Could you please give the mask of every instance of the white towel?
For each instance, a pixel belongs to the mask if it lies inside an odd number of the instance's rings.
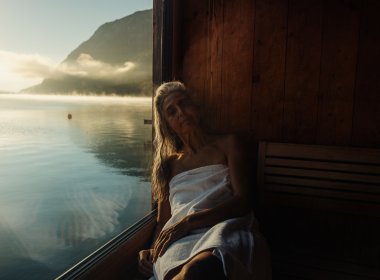
[[[251,275],[253,248],[253,236],[251,230],[254,215],[250,214],[244,217],[230,219],[219,223],[212,227],[199,229],[193,231],[188,235],[171,244],[163,256],[159,257],[154,265],[154,277],[159,280],[164,279],[164,277],[170,270],[183,264],[202,251],[211,250],[223,263],[225,275],[230,279],[236,279],[237,274],[239,279],[248,279]],[[169,202],[171,206],[172,216],[165,225],[164,229],[169,227],[188,215],[202,210],[211,208],[231,197],[230,180],[227,166],[219,164],[196,168],[179,174],[173,177],[169,184],[170,190]]]

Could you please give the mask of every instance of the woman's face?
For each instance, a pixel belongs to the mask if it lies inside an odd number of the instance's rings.
[[[182,135],[195,129],[199,124],[199,117],[197,108],[187,94],[182,92],[173,92],[166,97],[163,103],[163,115],[165,119],[168,124],[177,135]]]

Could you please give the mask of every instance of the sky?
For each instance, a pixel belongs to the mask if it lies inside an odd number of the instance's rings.
[[[39,83],[53,71],[67,56],[73,50],[86,40],[90,38],[100,25],[126,16],[136,11],[150,9],[153,5],[153,0],[30,0],[0,0],[0,91],[7,91],[16,92],[22,89]]]

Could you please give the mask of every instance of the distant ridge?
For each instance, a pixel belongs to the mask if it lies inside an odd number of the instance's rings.
[[[90,38],[82,43],[68,55],[66,59],[61,63],[53,74],[48,78],[44,79],[42,83],[23,90],[21,92],[36,93],[50,93],[69,94],[73,93],[88,94],[146,95],[151,95],[152,71],[152,9],[148,10],[140,11],[120,19],[101,25]]]

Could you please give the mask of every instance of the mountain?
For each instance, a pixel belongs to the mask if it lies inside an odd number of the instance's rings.
[[[101,25],[89,39],[81,44],[67,56],[67,57],[48,78],[44,79],[42,83],[23,90],[23,92],[36,93],[76,93],[87,94],[91,93],[104,94],[133,95],[151,95],[152,73],[152,10],[151,10],[140,11],[120,19]]]

